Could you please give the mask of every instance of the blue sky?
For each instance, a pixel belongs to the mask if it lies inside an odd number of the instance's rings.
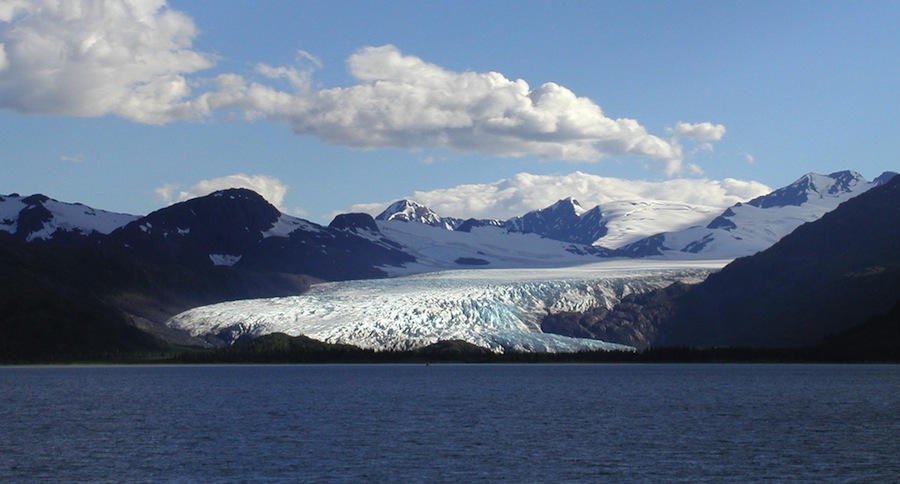
[[[421,195],[455,216],[499,216],[565,196],[588,197],[599,177],[683,184],[685,198],[709,188],[708,204],[720,204],[790,183],[805,173],[853,169],[870,179],[887,170],[900,170],[900,3],[895,1],[671,2],[267,1],[142,1],[71,2],[59,11],[50,0],[0,1],[0,193],[44,193],[56,199],[142,215],[184,197],[228,185],[253,185],[284,210],[323,224],[338,211],[375,207],[402,197]],[[504,199],[478,199],[473,186],[507,194]]]

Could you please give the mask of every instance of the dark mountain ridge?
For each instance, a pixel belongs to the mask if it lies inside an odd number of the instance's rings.
[[[504,225],[509,232],[533,233],[550,239],[576,243],[590,246],[609,232],[608,231],[599,205],[587,211],[575,199],[570,197],[559,201],[546,208],[529,212],[521,217],[515,217],[506,221]]]
[[[325,280],[340,280],[385,277],[385,273],[379,266],[403,264],[415,260],[400,250],[397,245],[378,237],[377,226],[365,218],[342,217],[334,226],[326,227],[284,215],[257,193],[244,189],[229,189],[167,207],[140,218],[117,230],[102,242],[105,246],[116,247],[137,257],[159,263],[176,264],[197,268],[224,265],[264,272],[279,272],[308,275]],[[365,237],[360,236],[356,231],[364,226],[376,229]]]
[[[816,344],[829,335],[847,330],[875,314],[887,313],[896,302],[900,289],[900,175],[887,182],[845,202],[816,221],[803,225],[768,249],[752,256],[737,259],[696,286],[674,286],[646,294],[630,296],[610,311],[603,309],[581,314],[572,313],[548,317],[544,323],[545,330],[565,334],[578,333],[613,342],[631,344],[639,348],[654,346],[680,346],[703,347],[735,346],[780,347]]]

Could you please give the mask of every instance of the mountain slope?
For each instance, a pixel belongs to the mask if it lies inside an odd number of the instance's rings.
[[[885,313],[893,306],[900,291],[900,180],[900,176],[847,201],[817,221],[803,225],[768,249],[753,256],[737,259],[702,283],[690,288],[673,287],[653,294],[627,298],[612,311],[565,315],[547,323],[556,327],[577,327],[601,339],[639,346],[791,346],[815,344],[827,336],[847,329],[874,314]],[[608,338],[612,334],[618,335],[619,339]]]
[[[377,221],[381,234],[403,247],[403,251],[416,259],[400,267],[384,269],[392,276],[466,268],[477,266],[484,268],[533,268],[571,266],[592,263],[612,256],[612,252],[602,248],[544,238],[532,233],[509,233],[505,228],[490,224],[468,226],[467,231],[456,230],[452,231],[417,223],[406,223],[393,221]]]
[[[631,257],[662,256],[679,259],[730,258],[751,255],[769,247],[802,224],[816,220],[845,201],[881,184],[884,178],[889,178],[886,174],[869,183],[859,173],[844,171],[828,175],[808,174],[789,185],[747,202],[734,205],[707,223],[678,231],[661,233],[621,247],[622,254]]]
[[[76,247],[26,243],[0,233],[0,361],[41,361],[90,358],[145,351],[157,351],[166,347],[165,341],[180,344],[202,344],[161,324],[173,315],[192,307],[235,299],[292,295],[302,293],[309,287],[310,279],[291,275],[255,272],[226,267],[193,268],[155,263],[130,256],[117,250],[94,245]]]
[[[61,202],[40,194],[23,197],[16,194],[0,196],[0,232],[6,232],[19,240],[30,242],[45,242],[70,245],[86,244],[95,242],[104,235],[136,219],[136,216],[94,209],[84,205]]]
[[[257,193],[244,189],[229,189],[169,206],[134,221],[116,231],[104,240],[104,245],[118,248],[140,258],[156,262],[198,268],[224,265],[253,270],[305,274],[327,280],[384,277],[385,273],[380,267],[412,262],[413,258],[374,233],[360,234],[348,226],[325,227],[281,213]]]

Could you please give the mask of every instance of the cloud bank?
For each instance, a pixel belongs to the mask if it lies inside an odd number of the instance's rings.
[[[266,119],[288,125],[297,134],[315,136],[327,143],[365,149],[392,147],[410,149],[437,148],[507,157],[532,156],[547,160],[595,162],[611,156],[635,156],[655,160],[666,174],[674,175],[684,171],[682,141],[716,142],[724,135],[725,127],[707,122],[692,124],[681,122],[668,130],[669,140],[653,135],[635,119],[608,117],[596,102],[551,81],[533,87],[521,79],[512,80],[496,72],[455,72],[403,53],[392,45],[361,48],[348,58],[347,66],[356,83],[348,87],[317,89],[309,79],[322,62],[310,53],[298,51],[298,66],[257,65],[252,77],[232,73],[205,79],[196,74],[214,65],[215,57],[192,50],[192,42],[199,32],[189,16],[169,8],[164,0],[87,0],[63,3],[53,0],[16,0],[0,4],[0,108],[26,113],[89,116],[116,115],[139,123],[161,124],[178,120],[209,118],[227,114],[246,119]],[[699,171],[695,164],[687,166],[689,172]]]
[[[637,201],[656,200],[694,204],[723,209],[734,204],[771,192],[769,187],[760,183],[727,178],[723,180],[693,179],[678,178],[657,182],[627,180],[575,172],[564,175],[538,175],[523,173],[487,184],[470,184],[424,192],[417,192],[407,197],[427,206],[440,215],[464,218],[484,218],[504,220],[534,210],[544,208],[565,197],[574,197],[585,208],[616,201]],[[354,205],[347,211],[364,212],[376,215],[386,208],[394,200],[386,202]]]

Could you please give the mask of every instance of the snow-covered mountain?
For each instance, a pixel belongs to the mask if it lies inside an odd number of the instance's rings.
[[[809,173],[791,184],[766,195],[732,206],[707,223],[690,227],[683,230],[660,233],[622,247],[622,254],[631,257],[662,256],[674,259],[692,259],[731,258],[751,255],[769,247],[801,225],[819,219],[843,202],[887,181],[895,174],[887,172],[869,183],[860,174],[850,171],[842,171],[826,175]]]
[[[499,228],[510,234],[529,234],[548,239],[583,246],[593,246],[600,250],[615,249],[661,232],[679,230],[701,223],[706,223],[721,212],[721,207],[711,207],[703,205],[661,200],[626,200],[609,202],[586,210],[578,201],[571,197],[559,201],[547,207],[505,220],[460,219],[441,216],[421,204],[408,200],[402,200],[394,203],[376,218],[383,229],[383,222],[414,222],[457,232],[470,232],[474,229],[488,227]]]
[[[8,232],[18,239],[29,242],[37,241],[76,244],[97,240],[99,235],[106,235],[139,217],[94,209],[81,204],[61,202],[39,194],[24,197],[17,194],[11,194],[0,197],[0,231]]]
[[[559,201],[546,208],[529,212],[523,216],[511,218],[504,224],[508,231],[522,233],[533,233],[550,239],[589,245],[593,244],[607,234],[606,221],[600,207],[597,206],[590,210],[584,209],[575,199],[570,197]]]
[[[416,222],[431,226],[443,228],[447,230],[455,230],[464,220],[450,217],[441,217],[430,209],[412,200],[404,199],[393,203],[374,219],[381,221],[387,221]]]
[[[620,349],[624,347],[595,340],[574,338],[542,333],[540,323],[545,314],[566,311],[582,311],[597,307],[611,307],[624,296],[665,286],[675,281],[698,282],[725,264],[720,261],[694,262],[608,261],[603,263],[562,269],[524,270],[461,270],[390,279],[317,284],[306,294],[294,297],[228,302],[194,309],[173,317],[167,324],[213,341],[230,343],[243,336],[253,337],[274,332],[307,336],[327,342],[351,344],[379,350],[419,348],[442,340],[458,339],[499,352],[512,350],[557,352],[590,349]]]
[[[415,262],[405,264],[401,267],[389,267],[384,269],[392,276],[447,270],[469,268],[547,268],[588,264],[613,256],[612,252],[602,248],[554,240],[529,233],[510,233],[504,227],[490,224],[470,227],[467,231],[457,230],[453,231],[417,223],[405,223],[394,221],[377,221],[379,232],[402,247],[404,251],[415,258]]]

